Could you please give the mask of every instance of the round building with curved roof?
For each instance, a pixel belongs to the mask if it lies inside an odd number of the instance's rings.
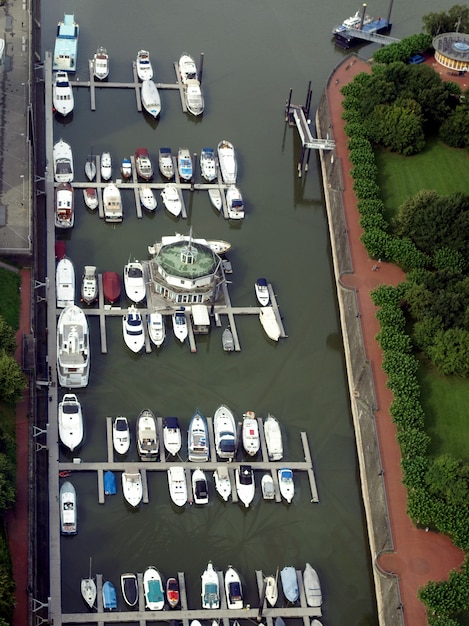
[[[461,73],[469,71],[469,34],[455,32],[451,33],[446,33],[436,36],[433,40],[432,44],[435,51],[435,59],[439,64],[448,69]]]

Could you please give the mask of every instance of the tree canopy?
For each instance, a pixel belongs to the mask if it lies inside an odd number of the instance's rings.
[[[427,33],[433,37],[441,33],[450,32],[469,32],[469,5],[455,5],[447,11],[429,13],[422,18],[424,28]]]

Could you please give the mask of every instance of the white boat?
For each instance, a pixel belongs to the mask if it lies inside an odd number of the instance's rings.
[[[133,507],[137,507],[141,501],[143,496],[143,489],[141,473],[138,470],[134,472],[123,471],[122,476],[122,484],[124,499]]]
[[[217,173],[215,157],[215,152],[213,148],[202,148],[200,156],[200,161],[201,175],[207,182],[211,182],[216,179]]]
[[[182,204],[178,188],[173,184],[166,184],[161,192],[162,201],[166,209],[173,215],[177,217],[181,214],[182,210]]]
[[[177,417],[165,417],[163,425],[163,444],[168,453],[175,457],[179,452],[182,445],[182,434]]]
[[[144,50],[139,50],[137,55],[136,62],[136,67],[138,78],[142,81],[147,80],[151,80],[153,77],[153,70],[148,51]]]
[[[208,193],[210,200],[212,204],[216,209],[220,211],[222,208],[223,204],[222,193],[221,191],[218,187],[208,188]]]
[[[74,100],[73,91],[68,78],[68,73],[64,71],[60,71],[55,74],[55,80],[53,86],[53,102],[54,110],[63,116],[67,116],[73,111],[74,105]]]
[[[237,571],[230,564],[225,574],[224,582],[227,607],[229,610],[239,610],[243,609],[243,598],[241,580]]]
[[[93,73],[95,77],[99,80],[103,80],[107,78],[109,74],[109,56],[107,52],[106,48],[101,46],[94,55],[93,60]]]
[[[147,461],[156,460],[159,449],[159,439],[157,431],[157,426],[156,419],[153,413],[150,409],[143,409],[138,417],[136,430],[137,438],[137,447],[138,453],[142,461]]]
[[[145,570],[143,578],[143,583],[145,599],[145,606],[150,610],[163,610],[165,601],[164,590],[161,575],[155,567],[150,566]]]
[[[122,318],[123,337],[126,345],[132,352],[137,353],[143,349],[145,344],[145,337],[143,327],[143,320],[141,314],[135,305],[131,305],[128,309],[126,314],[124,314]]]
[[[83,418],[81,405],[75,394],[65,394],[58,406],[58,420],[59,436],[62,443],[72,452],[82,444],[84,435]]]
[[[55,190],[55,227],[63,229],[74,227],[74,189],[70,183],[60,183]]]
[[[74,304],[75,300],[75,270],[72,262],[68,257],[64,257],[57,263],[56,274],[56,302],[58,308],[63,308]]]
[[[192,472],[192,487],[194,502],[201,505],[208,504],[209,500],[207,479],[204,472],[198,468]]]
[[[221,459],[233,460],[236,453],[236,422],[233,412],[227,406],[222,404],[216,410],[214,414],[213,421],[215,444],[217,454]]]
[[[172,318],[174,336],[182,343],[184,342],[188,335],[188,325],[185,313],[184,307],[181,307],[173,313]]]
[[[258,278],[255,283],[255,291],[256,297],[258,301],[261,306],[267,306],[270,301],[270,295],[267,280],[264,278]]]
[[[75,388],[86,387],[89,380],[90,358],[89,332],[87,320],[83,310],[73,304],[63,309],[59,317],[57,328],[57,366],[59,383],[62,387]]]
[[[121,175],[124,180],[128,180],[131,178],[132,174],[132,163],[129,157],[124,157],[122,161],[120,171],[121,171]]]
[[[106,151],[102,153],[100,166],[101,170],[101,176],[102,180],[106,181],[111,179],[112,175],[112,160],[110,152]]]
[[[138,188],[139,199],[142,207],[149,211],[154,211],[157,207],[157,201],[153,191],[149,186],[143,185]]]
[[[290,603],[294,603],[298,600],[299,596],[299,592],[298,581],[296,571],[293,566],[286,566],[281,570],[280,574],[283,591],[286,598]]]
[[[85,174],[89,181],[93,181],[95,179],[97,171],[96,164],[96,160],[94,156],[93,155],[89,155],[85,163]]]
[[[336,25],[333,29],[332,34],[335,35],[342,33],[346,31],[351,28],[357,29],[360,25],[362,19],[362,15],[361,11],[357,11],[354,15],[347,18],[340,24]],[[364,25],[368,24],[373,21],[373,18],[366,14],[364,18]]]
[[[268,576],[264,578],[265,590],[265,598],[268,603],[272,607],[274,607],[277,601],[278,597],[278,587],[276,577],[272,576]]]
[[[239,500],[243,503],[245,507],[249,507],[254,498],[255,492],[255,484],[253,471],[251,466],[247,465],[240,465],[240,467],[235,469],[235,479],[237,492]]]
[[[125,455],[128,451],[130,447],[130,431],[128,421],[126,417],[122,416],[115,417],[113,424],[113,445],[114,449],[118,454]]]
[[[279,422],[273,415],[269,414],[264,421],[264,432],[269,460],[277,461],[283,458],[283,443],[281,430]]]
[[[255,456],[259,450],[260,446],[260,440],[258,422],[255,414],[253,411],[249,411],[243,415],[242,434],[242,441],[245,452],[250,456]]]
[[[141,88],[141,96],[142,104],[144,108],[153,118],[157,118],[161,111],[161,98],[155,83],[151,80],[143,80]]]
[[[234,342],[234,338],[232,333],[230,329],[229,328],[225,328],[222,333],[222,342],[223,350],[227,352],[231,352],[235,350]]]
[[[123,216],[123,207],[121,193],[118,187],[113,182],[104,187],[103,193],[104,215],[106,222],[122,222]]]
[[[74,173],[73,156],[71,146],[66,142],[61,139],[53,145],[53,161],[54,177],[55,181],[61,183],[72,182],[74,177]]]
[[[88,265],[84,267],[84,272],[82,278],[81,293],[81,297],[82,301],[89,305],[97,299],[98,295],[98,287],[97,270],[96,266],[90,266]]]
[[[91,210],[95,210],[99,207],[99,202],[96,188],[93,187],[83,188],[83,194],[85,205]]]
[[[268,337],[274,341],[278,341],[280,337],[281,330],[278,322],[273,308],[269,306],[261,308],[259,315],[260,321]]]
[[[239,188],[234,185],[229,185],[226,191],[226,199],[228,214],[229,219],[239,220],[244,218],[245,214],[244,209],[244,202]]]
[[[291,502],[294,496],[295,489],[294,488],[293,473],[291,469],[287,468],[283,468],[278,470],[278,476],[279,486],[280,492],[283,498],[289,503]]]
[[[155,311],[151,313],[147,316],[147,320],[149,335],[151,341],[156,347],[160,347],[163,343],[165,338],[166,330],[165,324],[164,317],[161,313]]]
[[[178,149],[177,163],[178,161],[178,170],[180,178],[184,181],[190,181],[192,177],[193,173],[193,169],[192,158],[189,149],[185,147]]]
[[[218,145],[217,149],[219,165],[223,179],[226,184],[235,184],[237,176],[237,162],[234,147],[228,140],[222,140]]]
[[[136,304],[142,302],[146,296],[146,286],[143,265],[138,261],[129,262],[124,267],[124,271],[123,275],[125,291],[128,298]]]
[[[220,604],[219,583],[218,574],[214,569],[211,561],[210,560],[202,576],[202,608],[207,609],[218,609]]]
[[[124,600],[128,606],[132,607],[136,605],[139,599],[138,580],[136,574],[132,573],[125,573],[121,575],[121,590]]]
[[[268,500],[273,500],[275,497],[275,488],[273,479],[271,475],[267,473],[262,476],[261,483],[261,487],[263,499]]]
[[[198,408],[193,415],[190,422],[188,432],[188,460],[194,462],[206,462],[209,458],[209,445],[208,428],[206,420]]]
[[[171,150],[169,147],[161,147],[159,150],[158,163],[160,172],[165,179],[171,180],[174,176],[174,165]]]
[[[313,618],[311,621],[311,622],[310,626],[322,626],[322,623],[317,618]]]
[[[201,115],[204,111],[204,98],[201,86],[198,80],[188,80],[184,88],[184,94],[186,105],[187,111],[193,115],[197,116]]]
[[[320,607],[322,604],[322,595],[319,577],[315,569],[307,562],[303,574],[303,580],[306,599],[308,606],[313,607]]]
[[[182,466],[172,466],[167,470],[169,491],[171,499],[175,505],[181,507],[185,505],[187,501],[187,486],[186,482],[185,471]]]
[[[61,485],[59,496],[60,506],[61,532],[64,535],[73,535],[77,534],[77,504],[76,491],[73,485],[68,480]]]
[[[215,485],[216,490],[221,497],[224,501],[228,501],[231,495],[232,488],[231,487],[231,482],[228,469],[225,465],[219,465],[213,474]]]
[[[96,583],[94,579],[91,574],[92,566],[92,559],[90,558],[89,578],[82,578],[80,587],[82,596],[87,605],[91,608],[93,608],[95,604],[97,596],[97,588]]]
[[[147,148],[138,148],[135,152],[134,156],[135,164],[135,168],[138,176],[145,180],[150,180],[153,176],[153,164],[150,158]]]
[[[179,73],[183,84],[187,84],[188,80],[198,80],[198,76],[197,67],[195,62],[193,58],[187,53],[183,53],[180,58],[178,63]]]

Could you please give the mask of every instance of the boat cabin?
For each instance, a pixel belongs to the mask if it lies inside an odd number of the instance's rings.
[[[208,334],[210,330],[210,318],[207,305],[193,305],[192,308],[193,326],[193,330],[194,334]]]

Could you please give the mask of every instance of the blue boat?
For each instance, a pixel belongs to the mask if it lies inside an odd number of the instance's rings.
[[[369,41],[353,34],[353,29],[359,29],[359,24],[354,26],[348,26],[348,28],[345,20],[341,27],[336,27],[333,32],[335,39],[335,44],[343,49],[347,49],[355,45],[368,43]],[[388,34],[392,28],[392,24],[385,18],[380,17],[375,20],[367,16],[361,29],[364,33],[373,34]],[[353,18],[349,18],[351,21]]]
[[[193,171],[192,159],[188,148],[180,148],[178,151],[178,169],[180,178],[186,181],[190,181],[192,177]]]
[[[116,481],[114,473],[111,471],[106,471],[104,475],[104,487],[105,495],[115,495],[116,493]]]
[[[115,610],[117,607],[117,602],[116,591],[114,585],[110,581],[106,581],[103,585],[102,591],[103,599],[103,608],[106,610]]]
[[[79,32],[79,26],[75,21],[74,14],[65,14],[63,20],[58,25],[53,58],[53,71],[62,71],[74,73],[76,71],[77,51]]]
[[[297,576],[295,568],[292,566],[287,566],[282,569],[280,573],[283,591],[286,598],[289,602],[294,603],[298,600],[299,596],[299,590]]]

